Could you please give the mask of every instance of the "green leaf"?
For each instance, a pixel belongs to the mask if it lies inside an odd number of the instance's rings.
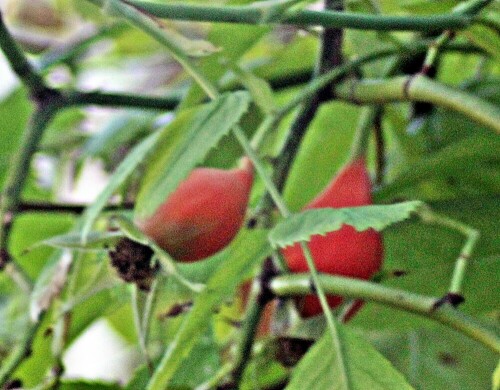
[[[12,377],[21,380],[24,388],[34,388],[40,385],[46,379],[51,367],[54,367],[56,361],[53,355],[51,346],[52,342],[53,322],[52,313],[48,313],[43,319],[42,323],[39,326],[30,345],[30,355],[27,357],[13,374]],[[37,327],[32,322],[29,327]],[[24,328],[22,331],[27,332]],[[27,337],[26,334],[22,336]]]
[[[129,301],[130,303],[128,288],[128,284],[122,283],[106,288],[102,288],[97,291],[85,291],[81,293],[72,300],[66,302],[63,309],[71,312],[72,320],[70,332],[68,336],[68,345],[81,334],[92,324],[98,319],[116,312],[120,310],[130,310]],[[130,327],[134,323],[130,314],[129,321]]]
[[[246,52],[267,33],[272,29],[268,26],[242,26],[223,23],[219,24],[215,24],[211,29],[208,38],[215,46],[223,48],[220,52],[208,57],[202,58],[199,64],[198,68],[208,80],[215,84],[228,71],[227,67],[220,65],[226,63],[236,63],[245,52]],[[188,93],[181,103],[182,109],[199,104],[206,95],[206,93],[197,83],[193,83]],[[243,1],[246,3],[250,1]]]
[[[41,313],[49,309],[52,302],[61,292],[66,282],[68,274],[73,258],[71,254],[67,253],[55,253],[42,271],[40,275],[37,279],[30,298],[30,316],[33,322],[38,321]]]
[[[500,360],[495,370],[492,377],[492,390],[500,390]]]
[[[232,67],[233,72],[238,76],[242,83],[248,90],[257,106],[266,114],[272,114],[277,110],[277,106],[273,94],[272,88],[267,81],[236,65]]]
[[[194,389],[200,384],[206,381],[217,373],[217,371],[220,366],[220,356],[218,346],[214,337],[212,329],[209,326],[201,336],[189,355],[184,361],[181,366],[172,379],[172,388],[185,388]]]
[[[425,295],[438,297],[446,294],[456,260],[464,243],[464,236],[458,232],[440,226],[426,224],[416,219],[394,225],[384,231],[384,270],[390,273],[395,270],[401,270],[408,273],[404,276],[385,280],[381,283],[387,286]],[[498,205],[498,197],[479,197],[471,199],[462,199],[451,201],[430,203],[432,210],[472,226],[480,232],[481,236],[474,250],[465,274],[464,289],[465,302],[459,307],[462,311],[475,316],[484,315],[498,309],[500,298],[500,289],[496,288],[498,281],[498,272],[500,265],[500,209]],[[350,324],[371,329],[382,328],[413,329],[418,326],[428,326],[433,323],[420,316],[372,303],[367,303],[364,307],[353,319]]]
[[[464,177],[472,180],[475,176],[477,181],[482,177],[492,192],[500,191],[500,180],[497,173],[493,172],[489,175],[485,172],[478,172],[480,165],[486,167],[498,167],[500,161],[498,155],[500,148],[500,139],[496,136],[471,136],[445,147],[437,152],[427,155],[416,162],[407,166],[394,180],[377,191],[374,195],[377,201],[392,199],[406,190],[411,190],[411,196],[416,196],[415,187],[428,182],[432,179],[445,179],[459,181],[464,180]],[[443,193],[443,185],[435,190]]]
[[[152,215],[161,203],[176,189],[178,185],[198,163],[202,161],[207,154],[218,142],[240,119],[247,110],[250,100],[248,93],[240,91],[238,92],[225,94],[208,104],[201,106],[191,122],[179,127],[179,121],[175,121],[162,132],[162,139],[158,147],[155,151],[153,160],[150,162],[147,173],[137,200],[136,214],[140,219]]]
[[[285,247],[301,241],[309,241],[310,237],[317,234],[324,235],[329,232],[339,230],[344,224],[352,226],[359,231],[363,231],[371,228],[380,231],[392,224],[409,218],[411,214],[417,212],[419,208],[423,207],[423,203],[418,201],[413,201],[390,205],[379,205],[337,209],[327,208],[307,210],[287,218],[276,225],[269,235],[269,239],[274,247]]]
[[[25,88],[18,88],[0,102],[0,143],[2,151],[0,155],[0,187],[3,187],[3,182],[7,172],[10,168],[9,164],[12,153],[15,153],[19,145],[21,135],[27,124],[29,116],[32,111],[32,105],[28,98]]]
[[[41,241],[30,247],[25,251],[30,251],[40,246],[45,245],[56,248],[84,250],[101,249],[115,245],[118,240],[124,236],[121,232],[91,232],[87,237],[86,242],[82,244],[81,233],[71,233],[52,237],[46,240]]]
[[[231,296],[236,288],[247,275],[246,271],[259,263],[270,253],[271,249],[267,243],[265,231],[255,231],[240,235],[227,251],[221,252],[220,256],[226,256],[226,261],[222,262],[216,271],[209,280],[204,290],[196,298],[192,308],[185,318],[178,332],[166,351],[148,386],[149,390],[158,390],[167,388],[172,379],[184,360],[191,352],[193,348],[203,335],[210,324],[214,312],[227,296]]]
[[[447,13],[457,5],[458,1],[456,0],[442,0],[438,1],[430,0],[405,0],[401,6],[404,9],[418,15],[428,15],[438,13]]]
[[[27,249],[41,241],[49,239],[52,237],[65,234],[72,228],[75,222],[75,216],[70,214],[48,213],[34,213],[30,212],[19,214],[15,219],[11,230],[9,248],[10,252],[16,259],[19,264],[27,273],[31,278],[35,279],[46,264],[48,260],[55,251],[49,247],[39,247],[36,252],[27,253]]]
[[[480,47],[493,57],[494,57],[496,61],[500,61],[500,39],[497,33],[491,29],[481,26],[477,25],[473,25],[463,32],[466,37],[475,44]]]
[[[92,226],[99,214],[106,205],[109,199],[113,194],[137,168],[143,161],[146,156],[151,150],[159,139],[161,132],[155,132],[145,139],[132,150],[122,162],[114,173],[106,187],[92,204],[85,212],[82,217],[82,227],[81,232],[82,238],[82,242],[85,242]]]
[[[291,210],[298,211],[321,191],[331,180],[338,170],[345,162],[348,156],[352,141],[353,134],[359,115],[359,108],[342,102],[333,102],[322,104],[313,121],[308,128],[287,180],[284,192],[284,197]]]
[[[88,157],[94,157],[110,155],[115,152],[120,146],[129,144],[140,135],[146,132],[151,126],[151,124],[156,116],[156,113],[146,112],[139,110],[133,110],[121,113],[116,115],[98,132],[92,135],[82,147],[80,159],[83,160]]]
[[[61,383],[59,388],[62,390],[118,390],[123,388],[117,384],[111,383],[94,381],[72,380],[66,380]]]
[[[395,369],[390,363],[367,342],[345,327],[339,327],[344,353],[344,360],[346,364],[352,390],[363,390],[367,389],[374,390],[411,390],[412,388],[400,372]],[[294,370],[289,384],[285,389],[290,390],[300,390],[305,389],[326,390],[337,389],[340,384],[336,361],[337,357],[331,347],[332,343],[330,332],[325,332],[321,339],[316,342],[302,359]]]
[[[430,328],[420,329],[414,328],[406,332],[394,329],[382,332],[371,332],[370,337],[375,348],[394,364],[394,366],[406,376],[411,384],[418,389],[451,389],[456,390],[489,389],[491,384],[491,374],[498,360],[498,355],[484,346],[451,329],[438,324]]]

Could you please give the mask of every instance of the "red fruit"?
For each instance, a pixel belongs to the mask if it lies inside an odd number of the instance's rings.
[[[245,158],[241,167],[229,171],[211,168],[202,168],[194,169],[191,173],[156,211],[150,218],[136,222],[140,229],[173,257],[179,261],[192,262],[211,256],[228,245],[237,234],[243,222],[253,181],[253,167],[249,159]]]
[[[383,247],[381,235],[372,229],[358,233],[352,226],[344,225],[340,230],[328,233],[324,236],[314,235],[308,245],[311,251],[316,267],[319,272],[362,279],[369,279],[380,270],[383,257]],[[360,158],[346,165],[320,195],[316,197],[305,209],[354,207],[372,204],[371,193],[371,184],[364,158]],[[294,273],[308,272],[307,263],[299,244],[283,249],[283,254],[290,270]],[[309,295],[299,301],[299,310],[303,317],[308,317],[322,313],[321,306],[316,296]],[[342,302],[342,298],[338,296],[327,296],[330,308],[335,308]]]

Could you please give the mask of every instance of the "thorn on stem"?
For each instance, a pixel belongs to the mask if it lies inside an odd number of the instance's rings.
[[[2,248],[0,250],[0,270],[3,270],[5,267],[11,260],[12,259],[10,255],[6,249]]]
[[[262,271],[259,277],[260,291],[257,299],[260,305],[263,306],[272,300],[275,296],[273,292],[270,287],[270,282],[273,278],[279,274],[279,273],[274,264],[271,257],[267,257],[263,265]]]
[[[451,292],[446,294],[446,295],[439,299],[433,304],[432,311],[436,310],[445,304],[449,304],[455,308],[462,303],[465,302],[465,298],[460,294],[456,293],[451,293]]]
[[[8,390],[21,389],[23,386],[22,381],[18,379],[14,379],[7,382],[3,385],[2,390]]]

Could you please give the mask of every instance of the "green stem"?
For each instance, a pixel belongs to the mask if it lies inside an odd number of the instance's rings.
[[[341,379],[340,389],[350,389],[350,383],[344,358],[344,354],[341,339],[336,321],[334,318],[326,297],[326,293],[320,280],[320,276],[317,270],[310,250],[305,242],[301,242],[300,245],[306,260],[310,274],[310,278],[315,291],[313,291],[318,297],[333,340],[333,346],[335,350],[335,355],[337,358],[337,363]]]
[[[128,94],[122,94],[95,92],[73,92],[65,96],[65,100],[66,106],[77,106],[90,105],[114,107],[129,107],[150,109],[170,111],[175,109],[179,103],[181,97],[177,94],[164,97],[153,97]]]
[[[153,366],[150,358],[148,353],[146,340],[145,329],[143,326],[144,318],[143,319],[145,305],[148,299],[147,293],[140,290],[135,284],[133,287],[131,296],[134,322],[135,325],[140,348],[144,359],[151,373],[153,372]]]
[[[35,70],[22,51],[12,37],[4,24],[1,11],[0,14],[0,46],[11,66],[13,70],[30,91],[34,97],[41,96],[47,88],[44,83],[43,79]]]
[[[286,206],[279,192],[269,176],[266,171],[255,151],[252,147],[250,143],[245,134],[239,126],[235,126],[233,129],[233,132],[241,145],[245,152],[251,159],[255,169],[263,181],[266,188],[276,205],[282,216],[286,218],[286,217],[290,216],[290,212]]]
[[[355,132],[355,137],[352,144],[351,152],[350,157],[350,161],[353,161],[361,157],[365,156],[368,148],[369,142],[369,136],[374,125],[376,119],[380,111],[380,107],[376,106],[374,107],[367,107],[363,109],[358,120],[357,128]]]
[[[459,112],[481,124],[500,132],[500,108],[475,96],[468,93],[432,80],[422,75],[406,77],[398,77],[382,80],[366,80],[341,84],[335,91],[336,97],[359,104],[384,103],[402,101],[413,101],[426,102]]]
[[[440,49],[447,43],[450,41],[454,34],[451,30],[446,30],[432,42],[424,60],[421,72],[423,74],[427,74],[432,68],[437,60]]]
[[[449,293],[456,294],[461,294],[466,269],[474,247],[480,236],[479,231],[467,225],[443,215],[438,214],[427,208],[422,208],[418,213],[420,217],[425,223],[441,225],[457,231],[466,237],[466,241],[456,262],[454,271],[449,289]]]
[[[292,10],[281,15],[267,15],[265,9],[254,5],[238,6],[213,6],[191,5],[180,3],[169,4],[131,0],[127,1],[140,9],[157,17],[178,20],[213,22],[253,24],[270,23],[280,23],[301,26],[319,26],[335,28],[343,28],[385,31],[423,31],[453,29],[464,29],[472,23],[473,18],[467,15],[447,14],[424,16],[400,16],[370,15],[345,12],[302,10],[296,11]],[[90,0],[94,3],[102,1]]]
[[[238,345],[238,347],[234,361],[234,369],[232,374],[232,378],[235,384],[239,384],[247,364],[252,354],[252,348],[254,339],[260,319],[265,307],[265,302],[260,302],[259,297],[261,290],[260,286],[256,286],[257,282],[253,282],[251,291],[247,306],[248,308],[246,311],[243,323],[243,328],[241,333],[242,337],[241,341]]]
[[[205,382],[196,387],[194,390],[208,390],[217,388],[217,387],[221,380],[222,380],[227,376],[230,374],[233,369],[233,365],[231,362],[223,365],[221,369],[211,378]]]
[[[484,325],[446,304],[435,309],[436,298],[417,294],[356,279],[323,274],[318,276],[320,283],[328,295],[341,295],[348,298],[377,302],[389,306],[417,314],[429,318],[453,328],[486,346],[497,353],[500,353],[500,337],[497,332],[489,329]],[[295,274],[276,277],[270,283],[271,290],[278,296],[285,297],[306,295],[312,293],[310,274]]]
[[[149,341],[150,331],[150,326],[153,313],[153,309],[156,302],[156,299],[158,295],[158,287],[159,283],[158,278],[155,278],[151,285],[150,291],[148,292],[146,300],[142,317],[142,322],[141,326],[143,331],[144,343],[147,347]]]

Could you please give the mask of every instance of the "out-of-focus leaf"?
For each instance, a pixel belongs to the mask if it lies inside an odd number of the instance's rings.
[[[239,387],[241,390],[266,389],[279,388],[289,379],[289,370],[279,363],[276,359],[278,351],[275,338],[266,340],[258,340],[259,346],[255,348],[251,358],[243,374]]]
[[[40,314],[48,309],[53,301],[61,292],[66,282],[71,263],[73,259],[71,254],[66,252],[59,256],[56,253],[53,257],[47,264],[40,275],[37,279],[31,295],[30,306],[30,317],[34,322],[38,321]]]
[[[441,226],[424,224],[416,218],[408,222],[404,222],[393,226],[384,231],[384,243],[385,257],[383,266],[385,271],[401,270],[407,272],[406,276],[385,280],[382,284],[426,295],[439,297],[444,295],[448,290],[455,263],[466,238],[457,232]],[[466,312],[475,315],[484,314],[497,309],[500,298],[500,291],[496,286],[498,282],[498,271],[500,264],[500,239],[499,232],[500,210],[497,197],[479,197],[472,199],[430,203],[433,210],[470,225],[479,231],[481,235],[476,245],[465,274],[464,291],[465,302],[459,307]],[[422,317],[368,302],[363,309],[352,319],[351,324],[368,328],[389,328],[394,327],[402,330],[419,326],[428,326],[432,323]]]
[[[55,248],[84,250],[101,249],[114,245],[118,240],[125,236],[120,232],[93,232],[88,235],[85,243],[82,243],[80,233],[73,233],[52,237],[46,240],[39,242],[27,249],[28,252],[40,246],[47,245]]]
[[[426,0],[407,0],[402,2],[401,7],[406,10],[415,14],[420,14],[425,15],[439,13],[446,13],[452,10],[459,2],[456,0],[444,0],[440,1]]]
[[[168,36],[169,40],[174,43],[184,51],[188,56],[195,57],[201,57],[208,56],[220,51],[221,49],[212,44],[210,41],[202,39],[195,39],[189,38],[184,35],[180,32],[176,30],[175,26],[171,23],[162,22],[161,27],[162,33]]]
[[[262,261],[270,252],[270,248],[267,242],[265,232],[261,231],[253,231],[246,234],[241,234],[229,248],[221,254],[227,257],[227,261],[223,262],[209,280],[204,290],[195,298],[194,305],[184,319],[176,335],[166,351],[147,388],[153,390],[164,389],[171,381],[184,360],[191,352],[194,347],[209,326],[213,312],[220,305],[224,298],[232,295],[236,287],[246,275],[246,271]]]
[[[342,103],[336,102],[322,105],[308,129],[307,133],[302,142],[286,183],[284,195],[286,202],[292,210],[299,210],[326,186],[347,158],[352,140],[353,133],[357,123],[359,111],[356,107]]]
[[[282,27],[281,30],[272,35],[270,34],[251,50],[246,54],[245,59],[250,62],[252,59],[255,64],[251,71],[258,77],[265,79],[276,79],[286,80],[291,78],[295,75],[311,74],[314,67],[318,50],[318,41],[314,36],[297,34],[297,31],[292,27]],[[285,38],[283,43],[279,36],[285,36],[290,33],[291,40]],[[290,61],[289,58],[294,58],[294,61]]]
[[[13,292],[7,287],[7,283],[1,283],[0,294],[0,317],[3,321],[0,321],[0,360],[18,344],[19,340],[22,336],[22,330],[26,329],[29,319],[26,308],[29,303],[27,296],[18,293],[17,286]]]
[[[221,49],[218,53],[202,59],[199,64],[199,68],[208,80],[215,84],[227,72],[226,67],[220,65],[223,63],[237,63],[239,58],[266,34],[271,30],[269,26],[247,26],[241,29],[241,26],[228,24],[216,24],[212,28],[207,38],[212,44]],[[198,104],[206,95],[204,91],[195,82],[180,105],[182,109]]]
[[[20,364],[17,370],[13,373],[12,378],[19,379],[22,383],[24,388],[33,388],[40,384],[46,378],[49,373],[50,368],[54,367],[56,362],[51,349],[53,325],[52,311],[49,311],[44,317],[42,322],[38,327],[30,347],[31,355]],[[26,331],[24,328],[22,331]]]
[[[147,154],[151,152],[152,148],[154,147],[160,136],[161,132],[155,132],[145,139],[132,150],[122,162],[114,173],[106,187],[99,196],[85,212],[82,218],[82,227],[81,229],[82,241],[84,243],[92,226],[99,214],[105,206],[112,195],[127,179],[144,160]]]
[[[42,151],[57,152],[67,151],[72,146],[77,146],[85,140],[87,136],[84,134],[75,131],[77,126],[85,117],[84,112],[78,108],[71,109],[60,111],[49,124],[44,132],[44,135],[40,147]]]
[[[175,189],[178,185],[218,142],[221,138],[229,132],[247,110],[249,103],[249,95],[245,92],[238,92],[225,94],[212,102],[200,107],[190,123],[180,127],[177,119],[162,132],[162,137],[151,160],[138,197],[135,212],[140,219],[152,215],[158,207]]]
[[[62,390],[119,390],[123,388],[117,384],[105,382],[94,381],[72,380],[63,380],[59,388]]]
[[[378,206],[367,206],[335,209],[331,208],[313,209],[304,211],[298,214],[294,214],[277,224],[271,232],[269,236],[271,243],[276,247],[285,247],[291,245],[296,242],[309,241],[311,236],[319,234],[324,235],[329,232],[339,230],[344,224],[352,226],[359,231],[363,231],[370,228],[380,231],[392,224],[409,218],[411,214],[417,212],[424,204],[418,201],[412,201],[392,205]]]
[[[489,258],[479,258],[472,262],[467,269],[463,292],[466,302],[460,306],[463,311],[476,315],[498,309],[498,303],[500,299],[500,294],[496,286],[498,282],[498,270],[500,266],[500,256],[493,256]],[[386,281],[384,285],[426,295],[438,297],[443,296],[447,293],[453,271],[453,264],[441,264],[423,269],[411,271],[407,276]],[[386,307],[378,304],[370,303],[361,310],[352,321],[352,324],[373,328],[387,329],[393,327],[402,330],[432,325],[432,321],[420,316]]]
[[[339,328],[344,353],[343,357],[350,384],[352,389],[361,390],[366,389],[395,390],[412,389],[402,374],[395,369],[390,363],[367,342],[344,327]],[[332,340],[329,332],[325,332],[321,339],[312,346],[293,371],[290,382],[286,388],[290,390],[308,389],[327,390],[340,388],[341,383],[340,374],[337,370],[337,357],[332,346]]]
[[[26,91],[22,88],[18,88],[7,97],[0,102],[0,143],[1,147],[0,162],[0,188],[3,188],[4,179],[9,169],[9,165],[11,154],[15,152],[19,146],[21,135],[27,124],[29,116],[32,111],[32,105],[28,99]]]
[[[406,332],[401,332],[396,329],[384,332],[374,332],[369,336],[375,347],[399,369],[408,379],[410,383],[419,389],[451,389],[455,390],[486,389],[490,388],[492,372],[499,356],[485,347],[451,329],[438,325],[428,329],[413,329]]]
[[[497,33],[490,29],[483,26],[477,25],[473,25],[463,32],[466,37],[475,44],[480,47],[488,53],[498,61],[500,60],[500,38]]]
[[[139,135],[145,132],[155,117],[153,113],[141,111],[127,111],[114,116],[99,132],[91,136],[83,146],[82,151],[81,158],[104,156],[114,152],[120,147],[135,139]]]
[[[199,339],[188,356],[184,361],[172,379],[171,388],[188,388],[193,389],[215,375],[220,365],[220,357],[219,348],[214,338],[212,330],[209,327]]]
[[[456,143],[450,145],[433,154],[429,155],[410,165],[391,182],[375,193],[376,201],[393,199],[397,195],[405,194],[405,190],[415,193],[415,187],[422,186],[431,179],[444,179],[460,181],[464,177],[472,179],[475,171],[480,168],[480,164],[497,168],[500,164],[500,159],[498,151],[500,150],[500,140],[497,136],[467,137],[466,138]],[[493,193],[500,193],[500,178],[494,169],[490,172],[486,171],[481,173],[481,179],[485,180]]]
[[[45,213],[30,213],[22,213],[16,217],[11,230],[9,248],[12,254],[30,277],[36,278],[40,271],[46,264],[54,250],[48,247],[41,247],[33,252],[27,253],[26,250],[39,242],[58,235],[64,234],[70,230],[74,224],[76,218],[72,215],[67,214]]]
[[[128,286],[124,283],[102,289],[93,294],[92,291],[82,292],[82,296],[76,296],[74,302],[67,302],[71,306],[66,305],[64,310],[71,310],[71,327],[68,339],[68,344],[78,337],[81,333],[95,321],[100,318],[123,309],[130,301],[130,295],[127,290]],[[130,317],[130,327],[134,323]]]
[[[263,79],[256,76],[250,72],[236,66],[232,69],[239,77],[242,83],[249,91],[256,105],[266,114],[271,114],[278,109],[274,99],[273,92],[268,82]]]

